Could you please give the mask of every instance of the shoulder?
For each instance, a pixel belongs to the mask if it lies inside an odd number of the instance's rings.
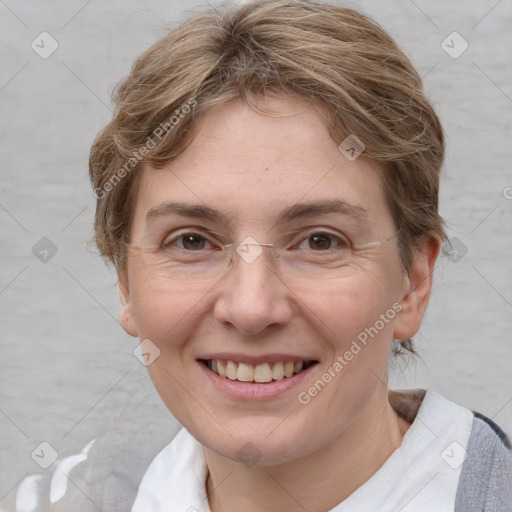
[[[512,443],[510,437],[494,421],[480,413],[472,411],[455,403],[436,392],[420,390],[390,391],[390,403],[400,416],[416,426],[427,424],[430,432],[436,434],[434,442],[427,448],[435,450],[442,448],[446,463],[453,471],[458,472],[456,483],[455,512],[512,512]],[[450,462],[446,459],[455,455],[457,457]],[[455,431],[460,435],[452,436]],[[446,451],[450,446],[450,452]],[[439,442],[444,445],[438,446]],[[443,468],[448,471],[448,467]]]
[[[114,510],[118,512],[130,512],[143,476],[155,455],[173,436],[172,431],[155,436],[149,436],[142,432],[137,437],[112,429],[89,441],[81,450],[58,459],[46,470],[28,475],[19,483],[14,494],[15,504],[9,509],[18,512],[96,512],[100,510]]]
[[[473,512],[485,510],[487,512],[499,512],[512,510],[512,444],[508,435],[491,419],[479,413],[474,413],[472,428],[466,450],[466,458],[462,467],[456,502],[456,511]]]

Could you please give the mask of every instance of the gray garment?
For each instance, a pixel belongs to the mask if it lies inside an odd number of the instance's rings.
[[[127,431],[112,429],[93,440],[86,460],[65,471],[68,481],[64,496],[52,504],[51,499],[52,480],[62,471],[61,463],[65,462],[66,458],[60,459],[44,472],[30,476],[25,479],[35,478],[33,488],[28,490],[31,495],[37,493],[37,505],[30,512],[130,512],[143,476],[153,459],[163,447],[170,443],[182,426],[176,423],[164,431],[154,429],[150,431],[138,432],[134,429]],[[18,512],[14,502],[8,503],[1,502],[7,512]],[[18,491],[22,490],[23,482],[18,486]]]
[[[154,432],[148,433],[109,432],[109,435],[96,439],[89,452],[87,460],[73,468],[68,474],[69,482],[64,497],[51,506],[50,501],[50,473],[46,473],[37,483],[38,491],[38,505],[32,512],[130,512],[141,480],[147,468],[157,453],[170,442],[173,433],[158,434]],[[454,512],[512,512],[512,452],[510,440],[496,424],[476,412],[466,451],[468,455],[461,470]],[[397,413],[409,420],[413,420],[424,396],[424,390],[396,392],[391,402]],[[17,510],[13,507],[5,510]]]
[[[505,433],[491,420],[480,414],[475,413],[471,435],[466,449],[468,456],[463,465],[456,497],[455,512],[512,512],[512,445]]]

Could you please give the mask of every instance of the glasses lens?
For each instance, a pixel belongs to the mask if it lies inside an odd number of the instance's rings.
[[[242,243],[224,245],[214,244],[195,234],[188,234],[180,239],[178,245],[174,242],[163,247],[137,247],[145,271],[151,276],[176,282],[207,282],[219,279],[235,265],[245,264],[252,265],[263,260],[270,270],[280,276],[297,280],[335,279],[344,277],[353,269],[357,259],[392,239],[396,233],[376,241],[360,237],[356,244],[341,236],[325,231],[318,230],[301,233],[294,237],[291,244],[289,237],[283,237],[283,241],[273,244],[260,244],[255,238],[247,237]]]

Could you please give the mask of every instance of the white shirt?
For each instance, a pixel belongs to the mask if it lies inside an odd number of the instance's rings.
[[[467,456],[465,451],[471,431],[473,419],[472,412],[448,400],[436,392],[427,391],[414,421],[406,433],[401,444],[375,474],[342,502],[329,512],[453,512],[462,465]],[[157,455],[143,477],[132,512],[210,512],[205,485],[208,472],[202,446],[183,428],[170,444]]]

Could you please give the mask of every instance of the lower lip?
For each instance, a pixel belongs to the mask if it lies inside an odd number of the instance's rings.
[[[316,367],[318,363],[312,365],[298,374],[295,374],[291,377],[262,384],[251,382],[241,382],[222,377],[212,371],[204,364],[198,361],[199,366],[203,372],[219,390],[232,398],[246,400],[265,400],[274,398],[294,388],[303,382],[310,372]]]

